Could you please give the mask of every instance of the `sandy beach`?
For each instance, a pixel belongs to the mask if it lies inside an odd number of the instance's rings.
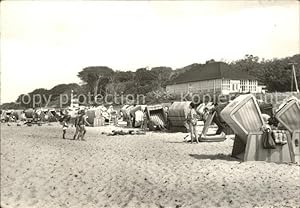
[[[112,127],[87,128],[86,141],[61,140],[61,127],[55,124],[31,127],[1,124],[1,207],[40,208],[55,207],[160,207],[300,207],[300,166],[295,164],[279,164],[263,162],[242,162],[230,157],[233,141],[229,138],[223,142],[192,144],[183,142],[184,133],[171,133],[149,132],[145,135],[121,136],[106,136],[101,132],[110,132]],[[74,128],[70,128],[67,137],[71,138],[74,132]]]

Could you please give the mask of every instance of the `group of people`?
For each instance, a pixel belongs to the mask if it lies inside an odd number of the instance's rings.
[[[85,110],[80,110],[78,113],[78,114],[75,119],[74,123],[75,129],[76,127],[75,133],[73,137],[73,140],[79,140],[83,141],[85,140],[84,137],[86,133],[86,130],[85,125],[91,126],[87,120],[87,116],[85,114]],[[65,139],[66,139],[66,133],[70,123],[71,117],[68,113],[68,111],[65,111],[62,116],[60,121],[62,126],[63,132],[62,138]]]
[[[74,123],[70,122],[71,118],[67,110],[63,112],[62,111],[62,116],[60,121],[62,126],[63,131],[62,138],[66,140],[66,134],[70,124],[74,124],[74,125],[76,129],[75,133],[73,137],[73,140],[85,140],[84,137],[86,133],[86,130],[85,125],[90,126],[89,122],[87,121],[87,117],[85,114],[85,110],[79,110],[78,114],[75,119]],[[188,124],[190,132],[191,139],[191,143],[195,142],[198,143],[200,139],[196,128],[198,119],[199,119],[199,114],[196,109],[197,109],[198,105],[194,103],[190,103],[189,110],[189,111],[186,118],[186,123]],[[141,128],[145,130],[145,126],[147,126],[147,118],[145,117],[145,113],[143,113],[143,122],[141,122]],[[135,119],[133,119],[133,125],[136,123]],[[204,114],[209,114],[209,112],[204,112]],[[219,122],[213,121],[218,124]],[[200,119],[205,121],[204,117],[203,119]],[[131,117],[135,118],[134,116]]]

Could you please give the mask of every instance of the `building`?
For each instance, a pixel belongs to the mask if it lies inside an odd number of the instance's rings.
[[[172,81],[172,83],[166,86],[166,91],[171,94],[192,93],[198,93],[202,94],[207,93],[217,93],[226,95],[232,93],[261,93],[262,87],[258,86],[258,82],[256,78],[243,71],[238,71],[231,68],[228,64],[221,62],[214,62],[203,65],[199,65],[181,74]]]

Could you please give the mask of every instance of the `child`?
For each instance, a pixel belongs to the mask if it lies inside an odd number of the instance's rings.
[[[193,143],[195,137],[196,142],[199,143],[198,138],[197,129],[196,131],[197,119],[197,113],[195,109],[195,107],[196,107],[194,103],[191,103],[189,107],[190,110],[189,111],[187,117],[187,123],[189,126],[191,138],[191,143]]]

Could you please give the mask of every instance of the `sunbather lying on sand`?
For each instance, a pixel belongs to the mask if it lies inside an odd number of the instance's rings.
[[[146,132],[138,130],[131,130],[127,131],[119,130],[114,130],[110,133],[106,133],[104,132],[101,134],[105,134],[108,136],[125,135],[145,135],[146,133]]]

